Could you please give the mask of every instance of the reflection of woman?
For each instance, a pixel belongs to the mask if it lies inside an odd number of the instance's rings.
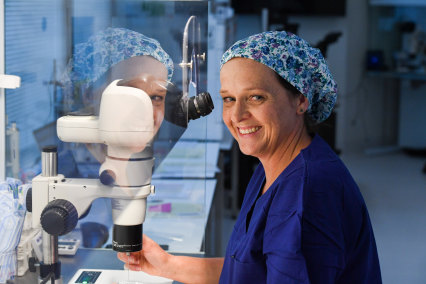
[[[259,158],[260,164],[253,175],[246,191],[240,214],[237,220],[224,258],[195,258],[169,255],[145,235],[143,250],[130,256],[118,255],[130,269],[141,270],[187,283],[277,283],[382,283],[375,241],[366,206],[357,185],[342,162],[319,136],[309,134],[309,122],[320,123],[328,117],[336,101],[336,85],[321,54],[297,36],[283,32],[265,32],[235,43],[223,56],[221,74],[221,95],[223,99],[223,119],[231,133],[237,141],[242,153]]]
[[[133,31],[122,28],[109,28],[91,37],[87,42],[76,45],[73,61],[69,64],[66,81],[65,109],[70,110],[76,107],[84,107],[84,111],[97,115],[99,111],[100,101],[103,91],[113,80],[122,79],[119,84],[141,89],[149,95],[153,103],[154,117],[154,134],[157,132],[163,120],[164,116],[166,89],[173,73],[173,63],[169,55],[164,51],[156,40]],[[99,160],[103,162],[103,153],[97,153],[92,145],[91,151]],[[81,95],[81,106],[75,105]]]

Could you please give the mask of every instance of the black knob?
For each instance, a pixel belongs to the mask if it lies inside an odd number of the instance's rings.
[[[50,153],[54,153],[57,152],[57,146],[53,145],[46,145],[48,146],[44,146],[42,149],[42,152]]]
[[[36,272],[36,266],[38,263],[35,257],[30,257],[28,260],[29,271],[32,272]]]
[[[26,208],[28,212],[32,212],[32,188],[30,188],[27,190],[26,199]]]
[[[109,186],[114,184],[116,177],[115,173],[113,171],[109,170],[104,170],[100,175],[100,182],[105,185]]]
[[[78,220],[78,214],[76,209],[74,205],[70,202],[66,200],[60,199],[52,201],[46,206],[42,212],[41,217],[41,223],[42,227],[48,234],[58,236],[66,234],[73,230],[77,224]]]

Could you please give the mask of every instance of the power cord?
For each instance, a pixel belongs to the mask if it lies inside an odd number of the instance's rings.
[[[51,284],[54,284],[55,282],[55,275],[53,271],[52,271],[38,284],[46,284],[50,278],[51,281]]]

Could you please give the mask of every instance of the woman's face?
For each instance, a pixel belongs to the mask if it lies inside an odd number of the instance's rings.
[[[269,157],[275,153],[303,124],[303,116],[297,112],[299,104],[299,99],[293,97],[288,92],[279,82],[274,71],[262,64],[253,60],[244,58],[234,58],[223,65],[220,74],[221,88],[220,93],[223,100],[223,119],[229,130],[238,143],[241,151],[245,154],[257,157],[260,159]]]
[[[151,100],[153,105],[154,123],[154,136],[158,131],[164,118],[165,106],[165,99],[167,91],[167,69],[162,63],[149,56],[136,56],[120,62],[111,68],[111,81],[118,79],[123,79],[123,81],[119,84],[140,89],[147,93]]]

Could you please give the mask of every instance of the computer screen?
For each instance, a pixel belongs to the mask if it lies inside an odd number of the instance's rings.
[[[280,13],[284,15],[320,16],[345,16],[346,0],[270,0],[261,1],[255,0],[232,0],[231,5],[237,14],[255,14],[260,13],[263,8],[267,8],[271,11]]]

